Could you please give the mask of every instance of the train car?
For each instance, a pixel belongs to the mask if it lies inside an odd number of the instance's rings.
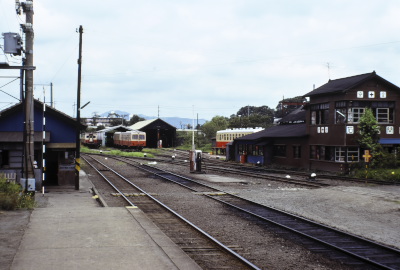
[[[263,128],[257,127],[255,128],[239,128],[229,129],[217,131],[216,136],[216,143],[215,148],[217,152],[220,151],[221,153],[225,153],[226,147],[227,144],[231,142],[235,139],[247,135],[263,130]]]
[[[114,144],[115,147],[124,148],[135,149],[141,151],[146,145],[146,133],[141,131],[135,130],[134,131],[120,132],[115,132],[113,136]]]
[[[86,146],[90,148],[99,148],[102,144],[102,134],[99,132],[86,132],[82,134],[81,135],[81,144]]]

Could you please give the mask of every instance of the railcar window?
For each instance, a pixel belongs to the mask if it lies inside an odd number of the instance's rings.
[[[139,135],[139,139],[142,140],[146,139],[145,138],[145,136],[143,135]]]
[[[138,135],[133,135],[133,140],[138,140]]]

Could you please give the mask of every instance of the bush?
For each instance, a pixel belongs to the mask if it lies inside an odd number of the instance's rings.
[[[386,181],[391,182],[400,182],[400,169],[380,169],[366,168],[362,169],[360,168],[353,171],[355,177],[358,178],[373,179]]]
[[[14,210],[18,208],[23,208],[32,209],[36,206],[36,202],[34,198],[34,193],[23,193],[20,185],[15,183],[7,182],[5,178],[0,177],[0,209],[5,210]]]

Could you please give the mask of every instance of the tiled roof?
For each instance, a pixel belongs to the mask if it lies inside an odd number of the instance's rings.
[[[301,106],[290,113],[278,121],[280,123],[304,123],[306,119],[306,111],[305,111],[303,106]]]
[[[343,78],[334,80],[330,80],[325,84],[304,95],[305,97],[309,97],[317,95],[329,94],[337,92],[345,92],[355,87],[364,82],[373,78],[378,78],[390,84],[392,83],[390,83],[379,76],[374,72]]]

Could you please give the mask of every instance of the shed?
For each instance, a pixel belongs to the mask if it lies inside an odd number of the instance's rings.
[[[120,132],[133,131],[134,129],[122,125],[118,125],[118,126],[109,127],[99,131],[102,135],[101,138],[103,138],[102,142],[102,146],[110,146],[110,147],[114,145],[113,136],[115,132]]]
[[[146,132],[146,144],[148,148],[175,147],[176,145],[176,127],[171,125],[159,118],[156,119],[141,121],[129,127],[134,130],[138,130]]]
[[[48,106],[35,99],[34,104],[34,156],[36,164],[35,169],[36,189],[40,188],[42,184],[47,185],[75,186],[75,162],[76,140],[76,120],[69,116],[53,108]],[[24,108],[23,103],[19,103],[0,112],[0,173],[16,173],[18,182],[21,177],[23,152],[24,144],[23,140],[24,126]],[[43,175],[43,167],[45,167],[45,174]],[[86,126],[80,125],[81,130]]]

